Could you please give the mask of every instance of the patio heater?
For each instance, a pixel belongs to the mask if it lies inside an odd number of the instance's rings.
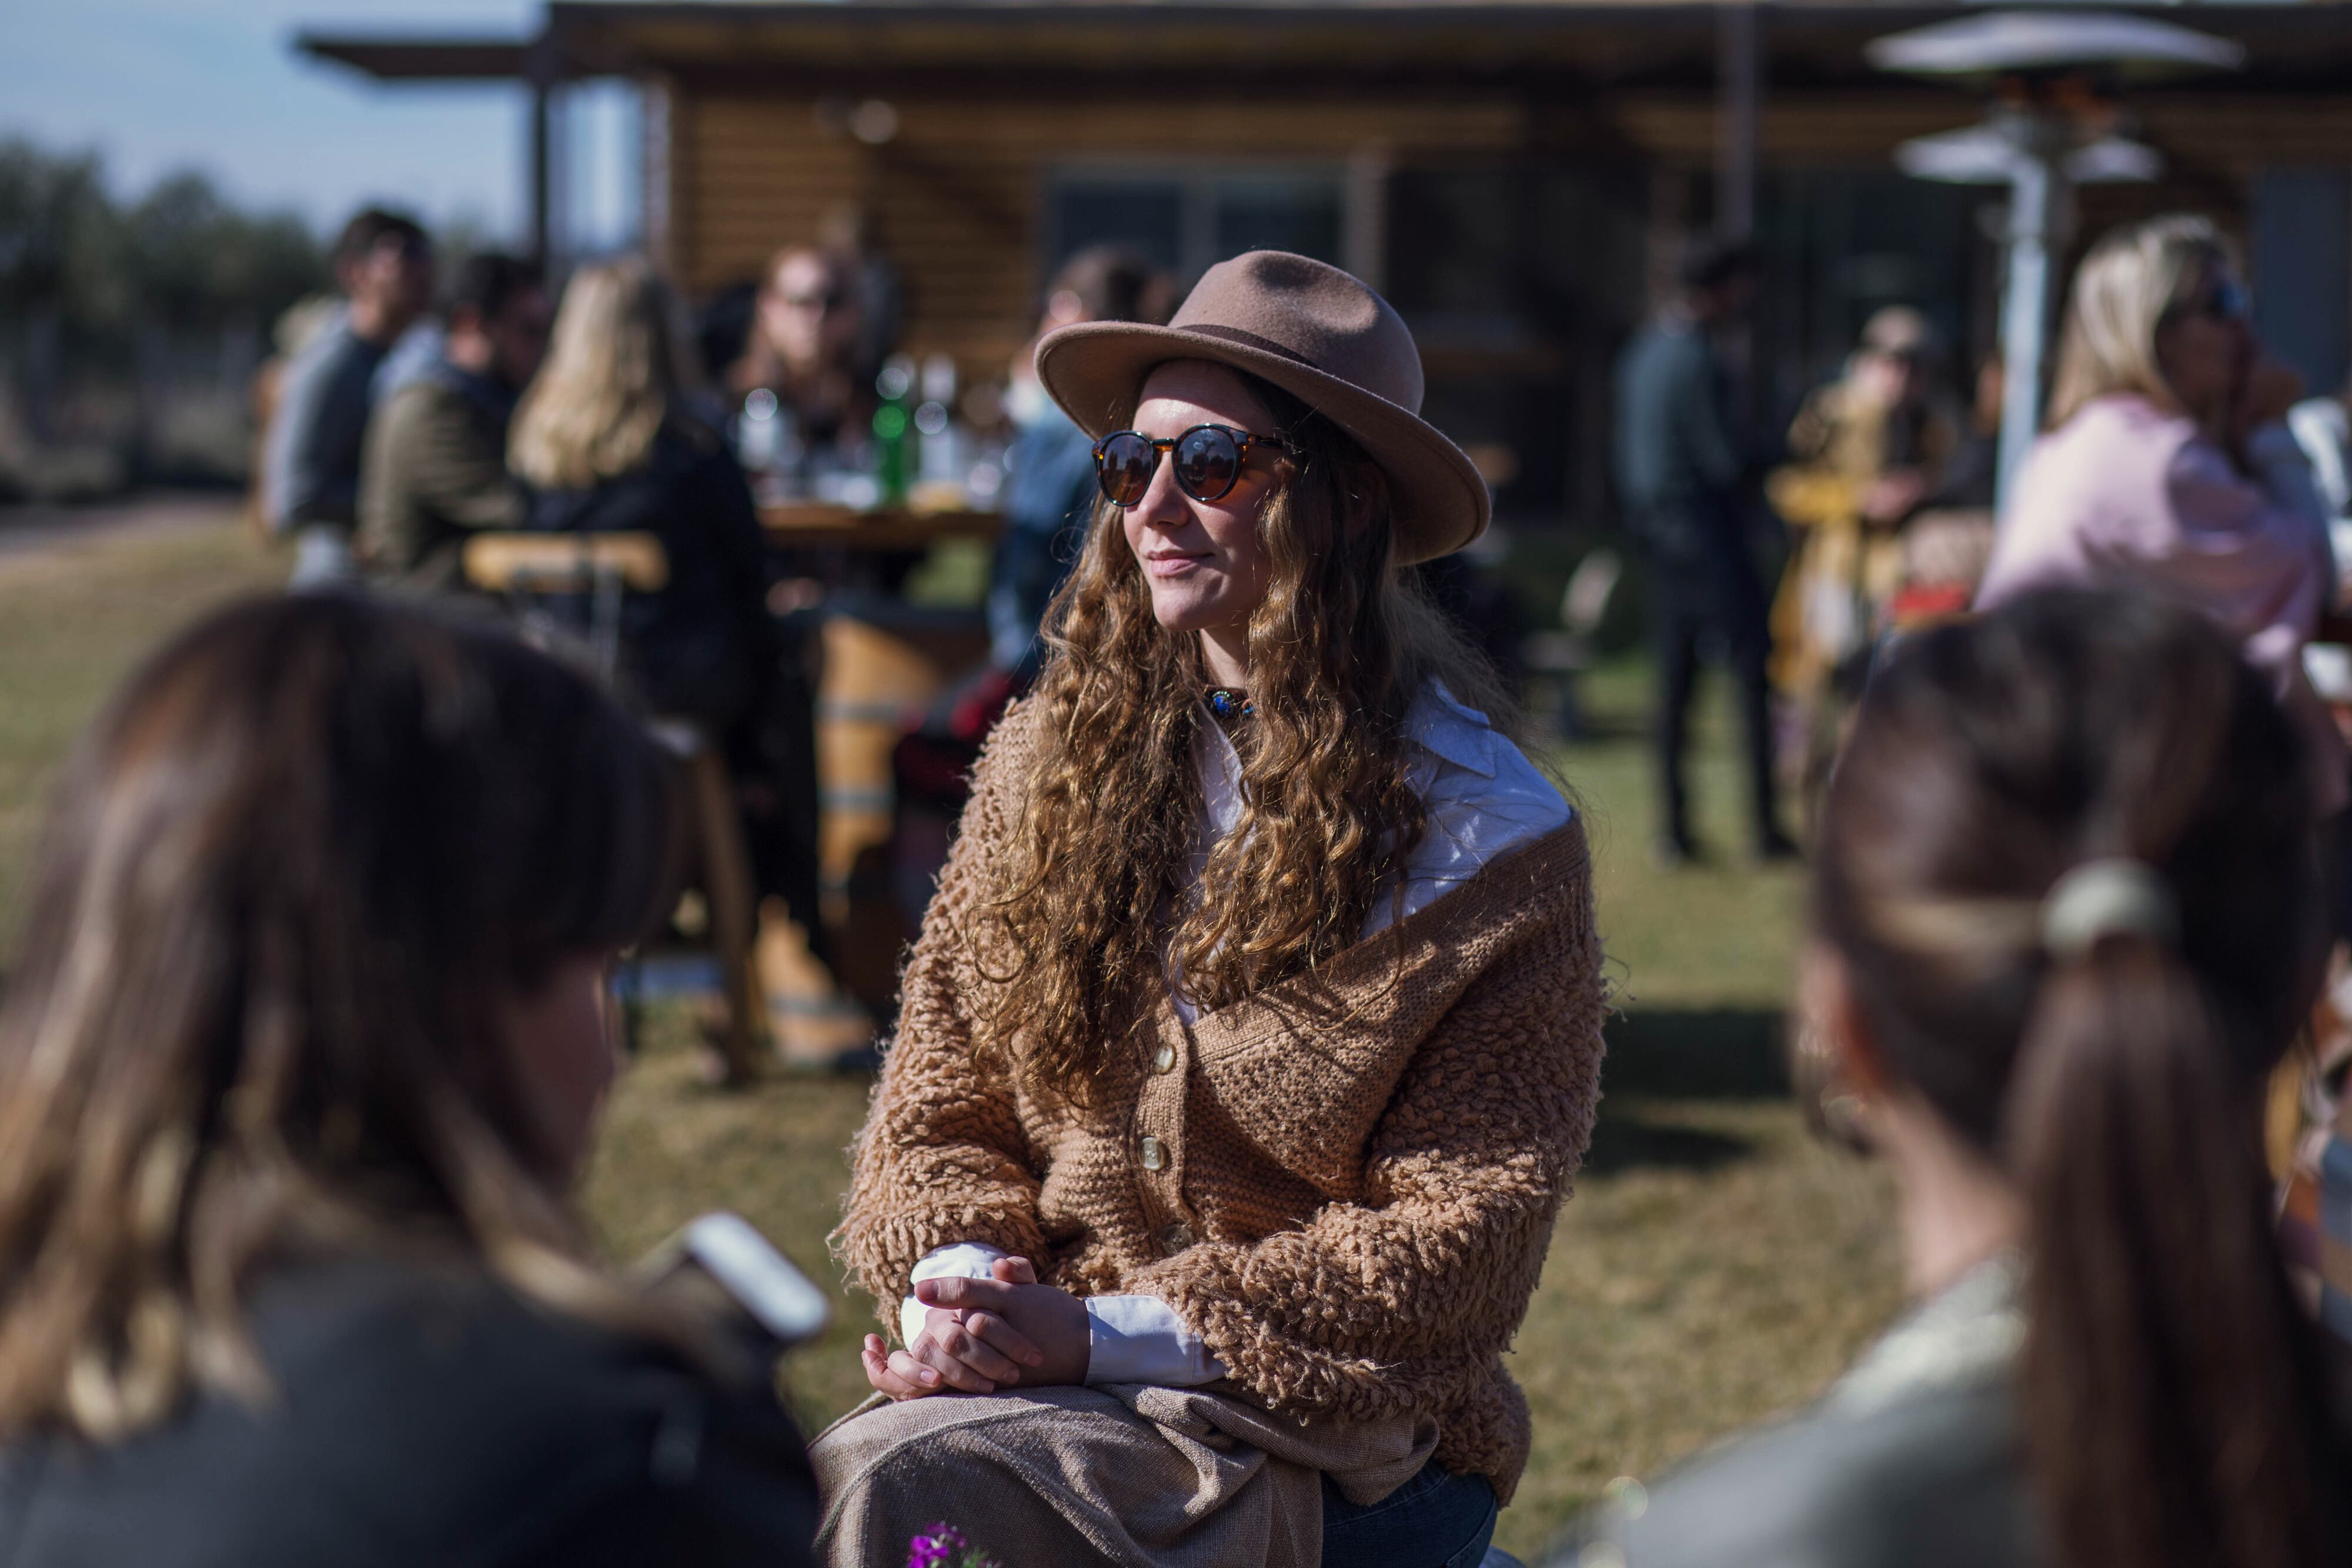
[[[1904,142],[1896,151],[1897,166],[1915,177],[1958,183],[2007,186],[2011,193],[2004,241],[2007,261],[2000,337],[2005,380],[1998,455],[1998,504],[2005,507],[2016,471],[2038,431],[2043,353],[2050,316],[2052,251],[2064,247],[2073,187],[2083,183],[2152,180],[2162,167],[2158,152],[2122,135],[2120,99],[2126,89],[2201,71],[2234,69],[2244,61],[2242,45],[2129,14],[2052,10],[1985,14],[1885,37],[1868,46],[1868,58],[1882,69],[1975,85],[1992,98],[1990,115],[1979,125]]]

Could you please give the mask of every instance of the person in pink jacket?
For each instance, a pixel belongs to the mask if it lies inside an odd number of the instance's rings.
[[[2311,743],[2318,797],[2330,816],[2351,800],[2345,748],[2303,672],[2302,652],[2332,603],[2335,572],[2324,516],[2305,457],[2284,422],[2301,390],[2294,372],[2262,357],[2227,245],[2208,219],[2173,214],[2112,231],[2094,246],[2076,274],[2059,350],[2047,432],[2029,455],[2003,515],[1977,607],[1990,610],[2033,590],[2055,586],[2137,588],[2202,612],[2241,639],[2243,654],[2265,674]]]

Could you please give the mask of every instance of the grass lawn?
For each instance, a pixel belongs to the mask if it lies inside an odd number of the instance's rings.
[[[1646,691],[1643,671],[1630,664],[1601,672],[1585,693],[1600,735],[1560,754],[1594,834],[1601,920],[1623,1011],[1612,1030],[1609,1092],[1591,1156],[1561,1223],[1513,1365],[1534,1410],[1535,1456],[1497,1542],[1525,1555],[1616,1475],[1652,1471],[1724,1432],[1795,1406],[1816,1393],[1897,1304],[1890,1188],[1879,1169],[1810,1143],[1782,1090],[1776,1042],[1802,894],[1794,872],[1754,873],[1729,857],[1716,867],[1659,873],[1647,862],[1653,816],[1639,723]],[[846,1177],[842,1152],[864,1112],[865,1082],[794,1077],[728,1096],[696,1081],[683,1019],[660,1020],[614,1103],[586,1199],[604,1237],[617,1255],[632,1255],[696,1212],[737,1208],[836,1291],[843,1310],[833,1332],[791,1364],[793,1398],[812,1427],[863,1395],[852,1346],[870,1320],[870,1302],[842,1298],[822,1245]],[[16,887],[44,788],[71,735],[139,652],[206,604],[279,576],[226,521],[0,559],[0,931],[15,930]],[[1696,789],[1701,834],[1727,848],[1746,841],[1722,695],[1711,689],[1702,713]]]

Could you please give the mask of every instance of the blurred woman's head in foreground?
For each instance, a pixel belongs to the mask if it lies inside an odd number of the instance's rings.
[[[1957,1190],[1977,1185],[2026,1256],[2028,1336],[2020,1385],[2030,1462],[2062,1562],[2073,1564],[2315,1564],[2331,1544],[2323,1470],[2331,1444],[2308,1323],[2294,1301],[2273,1234],[2259,1133],[2263,1086],[2300,1027],[2321,972],[2324,930],[2311,805],[2295,731],[2224,634],[2195,613],[2122,595],[2053,592],[1911,642],[1872,683],[1827,798],[1817,869],[1817,946],[1808,971],[1813,1011],[1865,1094],[1908,1190],[1921,1171],[1946,1170]]]
[[[132,676],[78,746],[58,789],[0,1020],[0,1432],[51,1421],[104,1438],[160,1418],[192,1378],[247,1390],[261,1381],[239,1311],[250,1274],[288,1249],[398,1244],[478,1257],[527,1294],[593,1312],[608,1291],[586,1265],[567,1195],[613,1064],[600,1011],[604,967],[648,923],[669,875],[667,770],[640,729],[589,681],[497,632],[352,598],[301,596],[252,602],[213,616],[174,640]]]

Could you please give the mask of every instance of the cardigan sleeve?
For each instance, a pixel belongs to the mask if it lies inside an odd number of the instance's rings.
[[[853,1150],[853,1183],[841,1225],[831,1239],[836,1255],[875,1301],[885,1322],[894,1322],[918,1261],[943,1246],[973,1241],[1030,1258],[1045,1271],[1048,1253],[1038,1224],[1039,1161],[1021,1127],[1010,1078],[1001,1068],[974,1061],[970,999],[987,984],[974,955],[970,926],[987,883],[987,862],[1018,818],[1013,795],[1024,772],[1026,718],[1017,707],[1006,716],[975,771],[973,794],[904,977],[898,1033],[887,1051],[872,1107]]]
[[[1596,1109],[1606,988],[1591,922],[1590,884],[1582,879],[1567,912],[1496,954],[1418,1051],[1370,1142],[1361,1201],[1328,1204],[1303,1227],[1246,1244],[1206,1240],[1138,1273],[1129,1288],[1160,1295],[1194,1329],[1234,1379],[1271,1408],[1356,1420],[1433,1412],[1490,1372],[1517,1333],[1537,1283],[1558,1212],[1589,1140]]]

